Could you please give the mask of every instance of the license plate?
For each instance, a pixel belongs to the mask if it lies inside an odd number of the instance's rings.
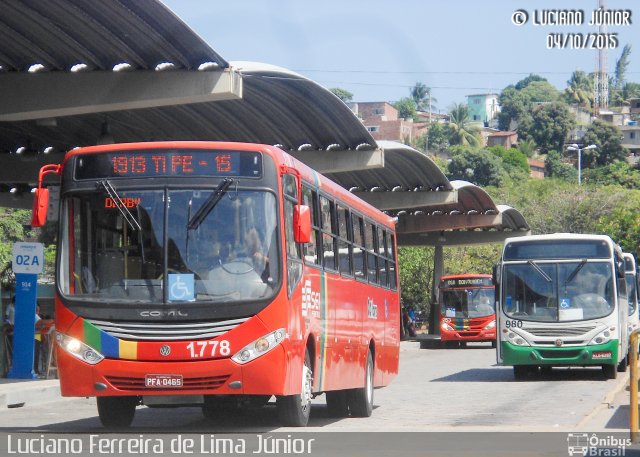
[[[612,354],[610,351],[601,351],[597,352],[593,352],[592,357],[594,359],[606,359],[611,358]]]
[[[145,377],[145,386],[148,388],[183,388],[183,375],[156,374],[147,374]]]

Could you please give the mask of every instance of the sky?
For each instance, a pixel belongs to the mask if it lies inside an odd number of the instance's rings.
[[[607,69],[612,75],[625,43],[632,45],[626,80],[640,82],[640,2],[636,0],[605,0],[606,9],[619,11],[618,18],[630,17],[629,25],[609,25],[602,33],[618,35],[596,37],[599,28],[589,25],[593,11],[598,9],[598,0],[280,0],[161,0],[167,6],[227,61],[255,61],[280,66],[299,73],[327,88],[339,87],[352,93],[354,102],[393,101],[410,96],[410,89],[419,81],[431,88],[439,112],[447,112],[453,103],[466,102],[466,94],[495,93],[533,73],[543,76],[558,88],[563,89],[574,70],[595,71],[598,50],[571,48],[570,43],[586,40],[587,44],[608,43],[613,47],[607,50]],[[543,22],[549,10],[580,11],[584,12],[583,23],[567,25],[543,24],[534,25],[535,20]],[[564,48],[547,49],[551,34],[563,34],[567,41]],[[523,12],[527,17],[527,24],[515,26],[514,21],[522,17]]]

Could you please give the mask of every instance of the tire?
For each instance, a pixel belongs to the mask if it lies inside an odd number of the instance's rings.
[[[628,365],[629,358],[628,353],[620,362],[617,366],[617,371],[622,373],[625,372],[626,372]]]
[[[282,396],[277,397],[276,402],[276,406],[279,418],[283,426],[303,427],[307,425],[310,416],[312,392],[313,380],[313,375],[309,351],[306,349],[305,354],[304,364],[301,375],[301,393],[296,395]]]
[[[325,393],[328,413],[328,417],[340,418],[349,416],[348,397],[346,390],[339,390],[337,391],[330,391]]]
[[[617,374],[616,365],[604,365],[603,364],[602,369],[605,379],[615,379],[617,378]]]
[[[111,428],[125,428],[130,426],[133,420],[138,402],[138,397],[97,397],[97,407],[100,420],[103,426]]]
[[[491,346],[492,348],[496,348],[497,347],[497,343],[494,339],[492,342],[491,340]]]
[[[371,351],[369,350],[367,355],[367,359],[365,371],[364,387],[361,388],[351,389],[347,392],[347,401],[352,417],[368,417],[372,415],[374,391],[373,384],[373,374],[374,370],[373,357]]]

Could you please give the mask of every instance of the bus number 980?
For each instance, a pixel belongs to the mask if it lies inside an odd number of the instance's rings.
[[[506,320],[505,323],[506,328],[521,328],[524,326],[523,325],[522,321],[516,320]]]

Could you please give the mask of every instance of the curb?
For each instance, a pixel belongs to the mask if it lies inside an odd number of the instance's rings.
[[[595,408],[577,424],[577,430],[584,429],[587,423],[597,416],[600,412],[604,410],[609,408],[609,405],[613,403],[615,398],[619,393],[623,391],[626,386],[629,382],[630,378],[629,370],[627,370],[624,375],[618,378],[615,388],[610,391],[603,399],[601,403]]]
[[[48,380],[29,382],[30,381],[22,382],[0,384],[0,408],[7,408],[20,407],[29,404],[49,402],[56,401],[61,399],[59,382],[56,378],[55,380]]]

